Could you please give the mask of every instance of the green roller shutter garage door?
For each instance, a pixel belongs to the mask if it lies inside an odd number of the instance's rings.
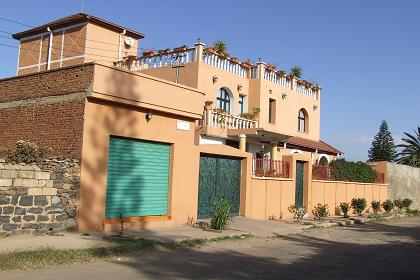
[[[110,140],[108,162],[108,169],[105,218],[131,217],[152,216],[160,216],[168,214],[168,183],[169,177],[170,145],[161,143],[150,142],[111,136]]]

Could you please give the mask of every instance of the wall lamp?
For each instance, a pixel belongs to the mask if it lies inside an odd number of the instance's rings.
[[[286,99],[287,97],[287,93],[282,93],[282,99]]]
[[[148,122],[152,119],[153,115],[151,111],[148,111],[145,116],[146,121]]]
[[[215,75],[212,77],[213,83],[216,83],[218,81],[218,77],[219,76]]]
[[[318,108],[318,106],[317,105],[313,105],[313,110],[317,110]]]
[[[242,91],[242,87],[243,88],[241,84],[238,84],[237,87],[238,92]]]

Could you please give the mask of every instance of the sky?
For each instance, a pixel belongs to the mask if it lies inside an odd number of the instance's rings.
[[[396,144],[400,143],[404,132],[412,132],[420,123],[420,1],[412,0],[389,1],[385,0],[363,0],[341,1],[337,0],[275,1],[251,0],[175,1],[111,1],[85,0],[83,11],[146,34],[146,38],[140,42],[141,47],[160,49],[177,47],[184,44],[191,45],[199,38],[208,45],[219,39],[227,43],[229,53],[239,58],[256,60],[261,57],[264,62],[277,64],[279,69],[289,70],[291,66],[298,65],[303,68],[303,78],[319,83],[322,87],[321,98],[321,139],[345,152],[345,159],[366,161],[369,147],[374,136],[378,131],[381,120],[387,120]],[[36,26],[61,17],[80,12],[81,0],[51,1],[42,0],[32,1],[3,1],[0,11],[0,17]],[[17,49],[0,45],[0,78],[16,75]],[[29,28],[0,20],[0,31],[19,32]],[[19,46],[15,41],[0,36],[0,44]],[[2,36],[10,36],[0,32]]]

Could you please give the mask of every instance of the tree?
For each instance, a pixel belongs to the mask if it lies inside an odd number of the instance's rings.
[[[294,77],[299,79],[300,78],[301,78],[303,70],[302,67],[298,66],[292,66],[294,67],[290,68],[290,75],[294,76]]]
[[[399,163],[408,165],[416,167],[420,167],[420,127],[417,127],[417,133],[414,129],[414,134],[412,135],[408,133],[403,133],[405,134],[407,138],[402,138],[403,144],[397,145],[398,148],[402,148],[401,152],[398,153],[396,162]]]
[[[215,50],[219,55],[228,56],[227,46],[225,42],[221,40],[218,40],[214,42],[214,48]]]
[[[388,128],[387,121],[383,120],[380,126],[379,131],[375,136],[372,142],[372,145],[368,152],[369,161],[381,161],[394,162],[396,153],[395,146],[392,136]]]

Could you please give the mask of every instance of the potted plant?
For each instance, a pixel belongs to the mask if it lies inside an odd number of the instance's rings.
[[[282,70],[280,70],[276,72],[276,75],[281,78],[285,76],[286,72]]]
[[[216,40],[214,44],[214,49],[216,53],[223,57],[228,57],[228,55],[227,46],[225,42],[221,40]]]
[[[298,79],[301,78],[303,70],[302,67],[298,66],[293,66],[290,70],[290,75],[293,76]]]
[[[295,76],[288,74],[290,75],[286,75],[286,79],[289,81],[293,79],[294,77]]]
[[[156,54],[155,50],[151,49],[149,50],[144,50],[142,53],[143,57],[150,57]]]
[[[162,49],[158,51],[158,53],[160,56],[169,54],[171,51],[169,48],[165,48],[167,49]]]
[[[177,52],[183,52],[187,50],[188,48],[188,46],[187,45],[183,45],[181,46],[180,46],[176,48],[174,48],[174,51]]]
[[[246,68],[250,68],[254,66],[253,65],[251,61],[251,60],[248,59],[248,60],[242,62],[241,65],[242,66]]]
[[[270,64],[270,63],[266,65],[266,69],[269,71],[275,71],[276,67],[276,65],[274,64]]]
[[[232,57],[231,59],[230,57],[230,62],[234,63],[235,64],[240,64],[240,60],[236,57]]]

